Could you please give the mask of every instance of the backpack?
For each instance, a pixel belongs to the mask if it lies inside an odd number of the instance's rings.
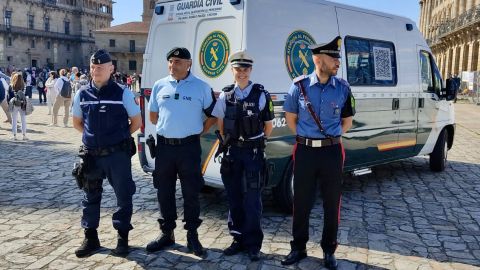
[[[63,79],[63,84],[60,93],[60,95],[65,98],[71,98],[72,88],[72,86],[70,82]]]
[[[39,79],[38,82],[38,84],[37,84],[39,88],[44,88],[44,84],[42,79]]]
[[[10,101],[14,106],[23,107],[26,105],[26,98],[24,93],[22,92],[24,91],[18,91],[14,93],[14,96]]]

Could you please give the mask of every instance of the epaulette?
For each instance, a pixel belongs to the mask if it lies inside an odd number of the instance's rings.
[[[229,85],[223,88],[222,91],[224,92],[228,92],[234,89],[235,85],[234,84],[230,84],[232,85]]]
[[[301,81],[309,77],[306,75],[302,75],[293,79],[293,83],[296,83]]]
[[[350,87],[349,83],[345,80],[341,78],[339,78],[337,77],[338,82],[343,85],[347,87]]]

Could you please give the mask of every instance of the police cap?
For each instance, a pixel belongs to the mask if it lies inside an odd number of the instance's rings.
[[[232,67],[251,67],[253,64],[253,58],[248,55],[245,50],[240,50],[242,51],[238,51],[232,54],[229,59],[230,62]]]
[[[340,58],[342,39],[339,35],[335,39],[328,43],[320,44],[314,44],[309,46],[309,48],[312,52],[314,54],[325,54],[330,56],[334,58]]]
[[[112,61],[112,60],[109,54],[106,50],[102,49],[101,49],[97,51],[91,56],[90,61],[93,64],[102,64],[107,63]]]
[[[166,56],[167,60],[167,61],[172,57],[174,57],[182,59],[187,59],[187,60],[191,59],[191,55],[187,48],[180,47],[175,47],[169,51]]]

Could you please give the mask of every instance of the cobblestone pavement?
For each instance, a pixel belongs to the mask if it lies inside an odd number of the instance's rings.
[[[203,223],[199,231],[201,241],[208,250],[208,256],[202,259],[186,253],[186,234],[178,220],[176,232],[177,244],[170,250],[150,254],[145,251],[144,246],[159,234],[157,202],[150,176],[142,171],[135,155],[133,168],[137,189],[134,199],[133,229],[130,241],[133,250],[127,258],[114,257],[111,252],[116,243],[116,234],[111,225],[111,216],[117,205],[111,187],[105,184],[99,235],[103,247],[99,253],[84,259],[77,259],[73,251],[82,243],[83,233],[79,223],[81,211],[80,204],[82,194],[69,175],[81,137],[73,128],[47,127],[49,121],[46,106],[37,106],[33,115],[28,117],[28,141],[11,141],[10,124],[0,123],[0,269],[233,269],[261,269],[265,270],[284,269],[280,264],[281,258],[289,252],[291,217],[284,215],[275,208],[270,197],[266,195],[263,224],[265,236],[261,262],[252,263],[243,255],[224,257],[221,252],[231,241],[226,224],[227,205],[224,191],[218,190],[201,195]],[[413,158],[387,165],[376,167],[373,174],[356,178],[346,177],[337,255],[341,269],[480,269],[480,115],[480,106],[457,104],[458,125],[454,147],[449,153],[448,169],[442,173],[429,172],[428,159],[424,157]],[[322,224],[322,209],[320,199],[312,212],[311,227],[311,240],[308,245],[309,258],[287,269],[322,269],[323,257],[319,242]],[[181,193],[177,192],[179,217],[183,216]]]

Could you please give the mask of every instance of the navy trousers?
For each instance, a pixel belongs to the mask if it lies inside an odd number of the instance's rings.
[[[262,186],[258,183],[262,183],[264,162],[264,153],[261,149],[241,148],[232,145],[229,151],[230,157],[233,161],[232,172],[228,175],[222,174],[222,178],[227,194],[229,205],[229,209],[228,226],[231,234],[235,240],[240,242],[247,250],[254,251],[260,251],[264,235],[261,227],[262,207]]]
[[[117,230],[123,232],[127,232],[134,228],[131,224],[131,219],[133,208],[132,198],[136,191],[136,186],[132,178],[131,165],[131,158],[130,154],[123,151],[117,151],[106,156],[100,157],[93,157],[95,166],[108,180],[114,191],[116,196],[118,209],[112,216],[113,227]],[[85,192],[82,202],[83,210],[83,214],[81,222],[81,226],[86,229],[90,228],[95,229],[99,227],[100,213],[100,207],[103,189],[100,187],[99,189],[87,192]],[[98,180],[103,182],[103,179]]]

